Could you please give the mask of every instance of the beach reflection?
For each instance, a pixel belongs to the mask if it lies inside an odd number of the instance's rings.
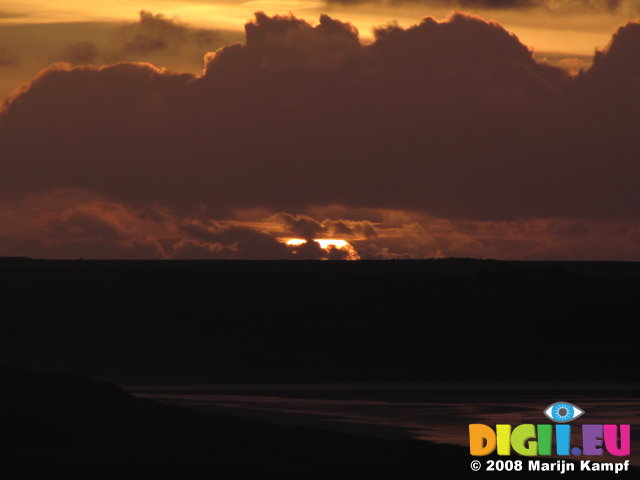
[[[213,412],[239,415],[286,425],[300,425],[389,438],[410,438],[464,446],[468,446],[468,424],[473,423],[495,424],[550,423],[543,413],[544,408],[557,400],[570,401],[586,411],[585,415],[575,423],[572,444],[581,444],[579,424],[632,424],[632,464],[640,464],[636,425],[640,416],[640,389],[633,386],[590,389],[582,387],[556,389],[552,386],[499,388],[495,386],[467,385],[447,386],[429,385],[306,385],[288,386],[242,385],[237,386],[193,386],[133,387],[129,389],[134,395]]]

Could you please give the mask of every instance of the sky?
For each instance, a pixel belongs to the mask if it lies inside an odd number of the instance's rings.
[[[640,260],[639,136],[640,69],[640,2],[625,0],[353,0],[203,1],[2,2],[0,19],[0,255],[57,258],[254,258],[370,259],[462,257],[543,260]]]

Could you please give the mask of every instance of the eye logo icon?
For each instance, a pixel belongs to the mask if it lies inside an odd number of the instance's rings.
[[[583,415],[586,412],[578,407],[568,402],[555,402],[547,407],[544,411],[544,414],[551,420],[557,423],[567,423],[572,421]]]

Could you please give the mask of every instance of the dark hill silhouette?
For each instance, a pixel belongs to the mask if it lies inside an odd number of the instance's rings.
[[[357,262],[271,261],[56,261],[19,259],[0,259],[0,280],[4,311],[0,325],[0,363],[39,370],[80,374],[122,383],[159,382],[234,382],[470,379],[477,380],[638,380],[635,337],[631,334],[640,283],[640,263],[591,262],[505,262],[456,259],[416,261]]]

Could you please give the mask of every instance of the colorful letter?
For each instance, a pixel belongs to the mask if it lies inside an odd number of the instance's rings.
[[[492,428],[483,424],[469,424],[469,438],[470,452],[472,456],[484,456],[492,454],[496,447],[496,434]]]
[[[522,424],[514,428],[511,437],[511,445],[516,453],[525,456],[535,456],[537,452],[536,430],[534,424]]]
[[[496,424],[497,446],[497,454],[501,456],[506,456],[510,455],[511,451],[511,444],[510,440],[511,432],[511,425],[505,424]]]
[[[583,437],[583,454],[590,456],[602,455],[603,453],[602,447],[603,443],[603,425],[582,425]],[[617,438],[617,431],[616,436]]]
[[[537,427],[538,453],[538,455],[551,455],[552,431],[552,425],[548,424],[538,424]]]
[[[569,454],[570,447],[571,425],[556,425],[556,453],[561,456],[568,456]]]
[[[620,445],[618,448],[618,442],[617,425],[604,425],[604,441],[607,451],[614,456],[626,456],[630,455],[630,425],[619,425],[620,431]]]

